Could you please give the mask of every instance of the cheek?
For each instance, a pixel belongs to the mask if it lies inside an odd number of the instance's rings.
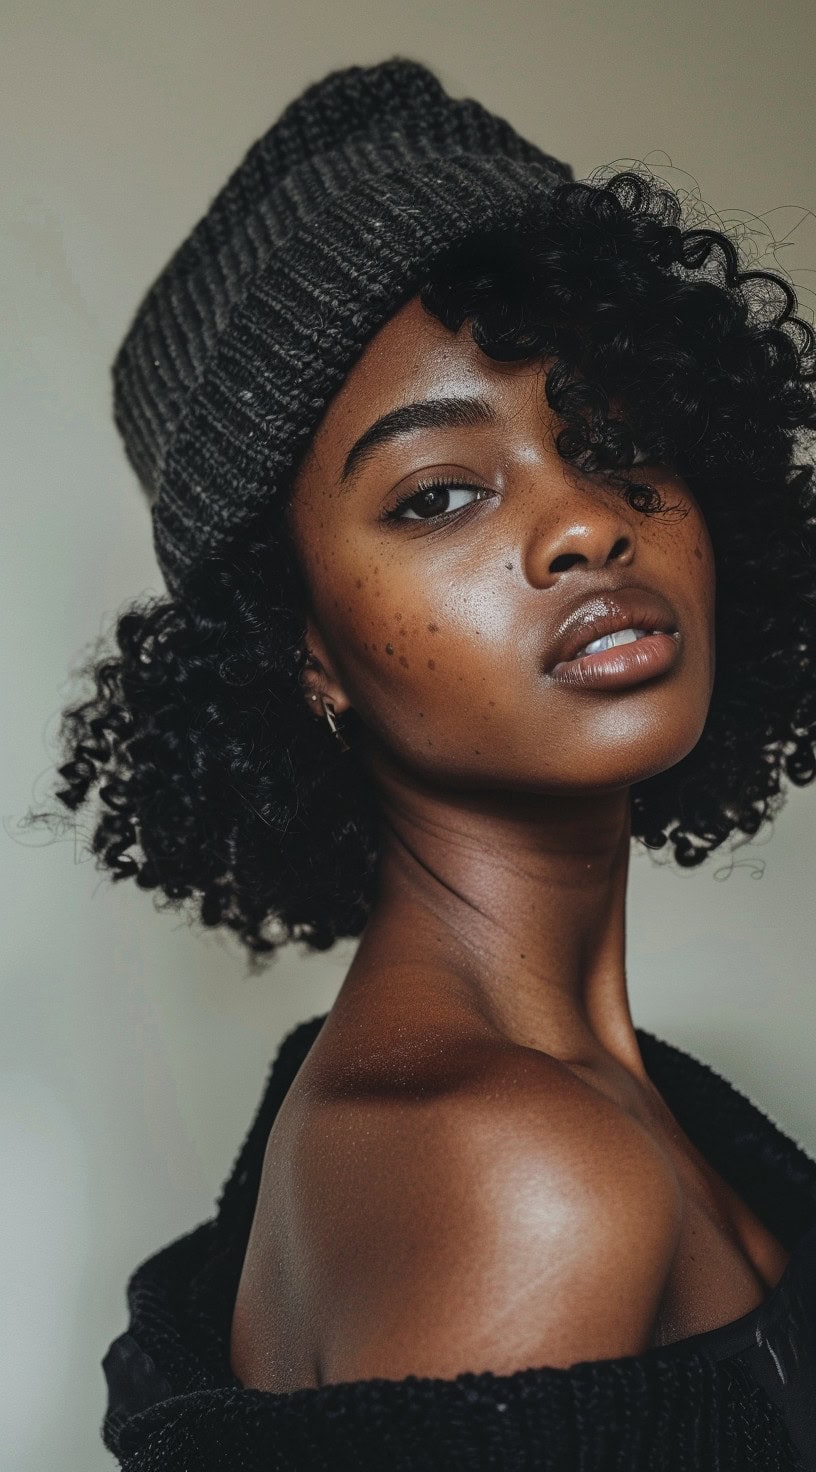
[[[706,639],[712,682],[714,673],[716,631],[715,624],[716,584],[716,566],[713,546],[707,526],[701,514],[697,510],[694,520],[694,526],[685,548],[684,568],[691,599],[696,610],[702,640]]]
[[[714,686],[716,670],[716,629],[715,625],[716,575],[714,549],[706,522],[696,503],[690,503],[687,516],[675,526],[676,535],[664,542],[662,562],[675,593],[677,607],[684,615],[686,687],[689,714],[701,727],[709,708]]]
[[[651,525],[647,520],[642,529],[643,544],[653,559],[651,570],[655,579],[666,578],[666,588],[674,588],[680,606],[686,608],[689,630],[694,632],[695,642],[707,643],[713,652],[716,576],[714,549],[706,521],[697,503],[690,499],[685,501],[684,514],[668,525],[657,516]]]
[[[422,747],[446,740],[465,742],[501,709],[507,710],[518,682],[508,652],[518,648],[520,632],[513,619],[513,601],[496,581],[505,564],[494,559],[463,576],[462,566],[446,569],[437,563],[425,573],[416,557],[402,561],[379,554],[366,568],[350,572],[332,591],[324,611],[324,625],[338,675],[353,706],[375,729],[388,730],[399,743]],[[480,746],[475,736],[469,745]]]
[[[325,625],[339,674],[353,703],[361,707],[381,695],[409,698],[412,691],[431,691],[451,631],[440,611],[440,596],[433,597],[425,587],[381,558],[374,560],[368,569],[344,579],[342,589],[331,597],[325,610]]]

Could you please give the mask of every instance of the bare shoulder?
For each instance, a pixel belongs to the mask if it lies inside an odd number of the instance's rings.
[[[321,1257],[326,1305],[318,1355],[323,1383],[377,1376],[453,1376],[467,1369],[509,1373],[532,1365],[567,1366],[581,1361],[640,1353],[648,1347],[681,1232],[682,1198],[674,1172],[646,1128],[555,1060],[526,1049],[476,1047],[451,1082],[409,1079],[385,1094],[349,1099],[319,1110],[329,1256]]]

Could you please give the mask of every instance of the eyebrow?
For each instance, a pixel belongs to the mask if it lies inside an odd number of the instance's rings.
[[[474,427],[496,423],[495,411],[488,401],[479,397],[440,397],[407,404],[390,411],[376,420],[354,443],[346,456],[340,478],[341,484],[349,480],[368,458],[375,453],[376,449],[397,436],[423,429]]]

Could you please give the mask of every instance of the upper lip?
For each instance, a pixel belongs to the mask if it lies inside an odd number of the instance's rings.
[[[613,590],[599,590],[583,597],[566,612],[555,632],[548,654],[547,673],[559,662],[574,658],[584,645],[608,634],[628,628],[639,628],[676,634],[678,630],[676,614],[667,600],[654,590],[635,585],[629,585]]]

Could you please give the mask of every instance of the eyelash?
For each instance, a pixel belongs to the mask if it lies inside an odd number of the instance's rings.
[[[482,499],[488,494],[487,489],[446,477],[434,477],[417,484],[414,489],[383,514],[383,521],[394,523],[403,523],[413,521],[420,523],[430,524],[456,516],[470,508],[462,507],[440,512],[428,517],[404,517],[399,514],[403,508],[431,490],[461,490],[483,492]],[[647,457],[638,461],[636,457],[632,465],[647,464],[652,462],[647,452],[641,451]]]
[[[434,477],[417,484],[413,490],[399,501],[396,505],[384,513],[383,520],[393,522],[412,522],[428,524],[455,516],[468,509],[467,507],[458,507],[453,510],[443,511],[427,517],[403,517],[399,514],[404,507],[432,490],[461,490],[479,492],[488,495],[487,488],[469,484],[449,477]]]

